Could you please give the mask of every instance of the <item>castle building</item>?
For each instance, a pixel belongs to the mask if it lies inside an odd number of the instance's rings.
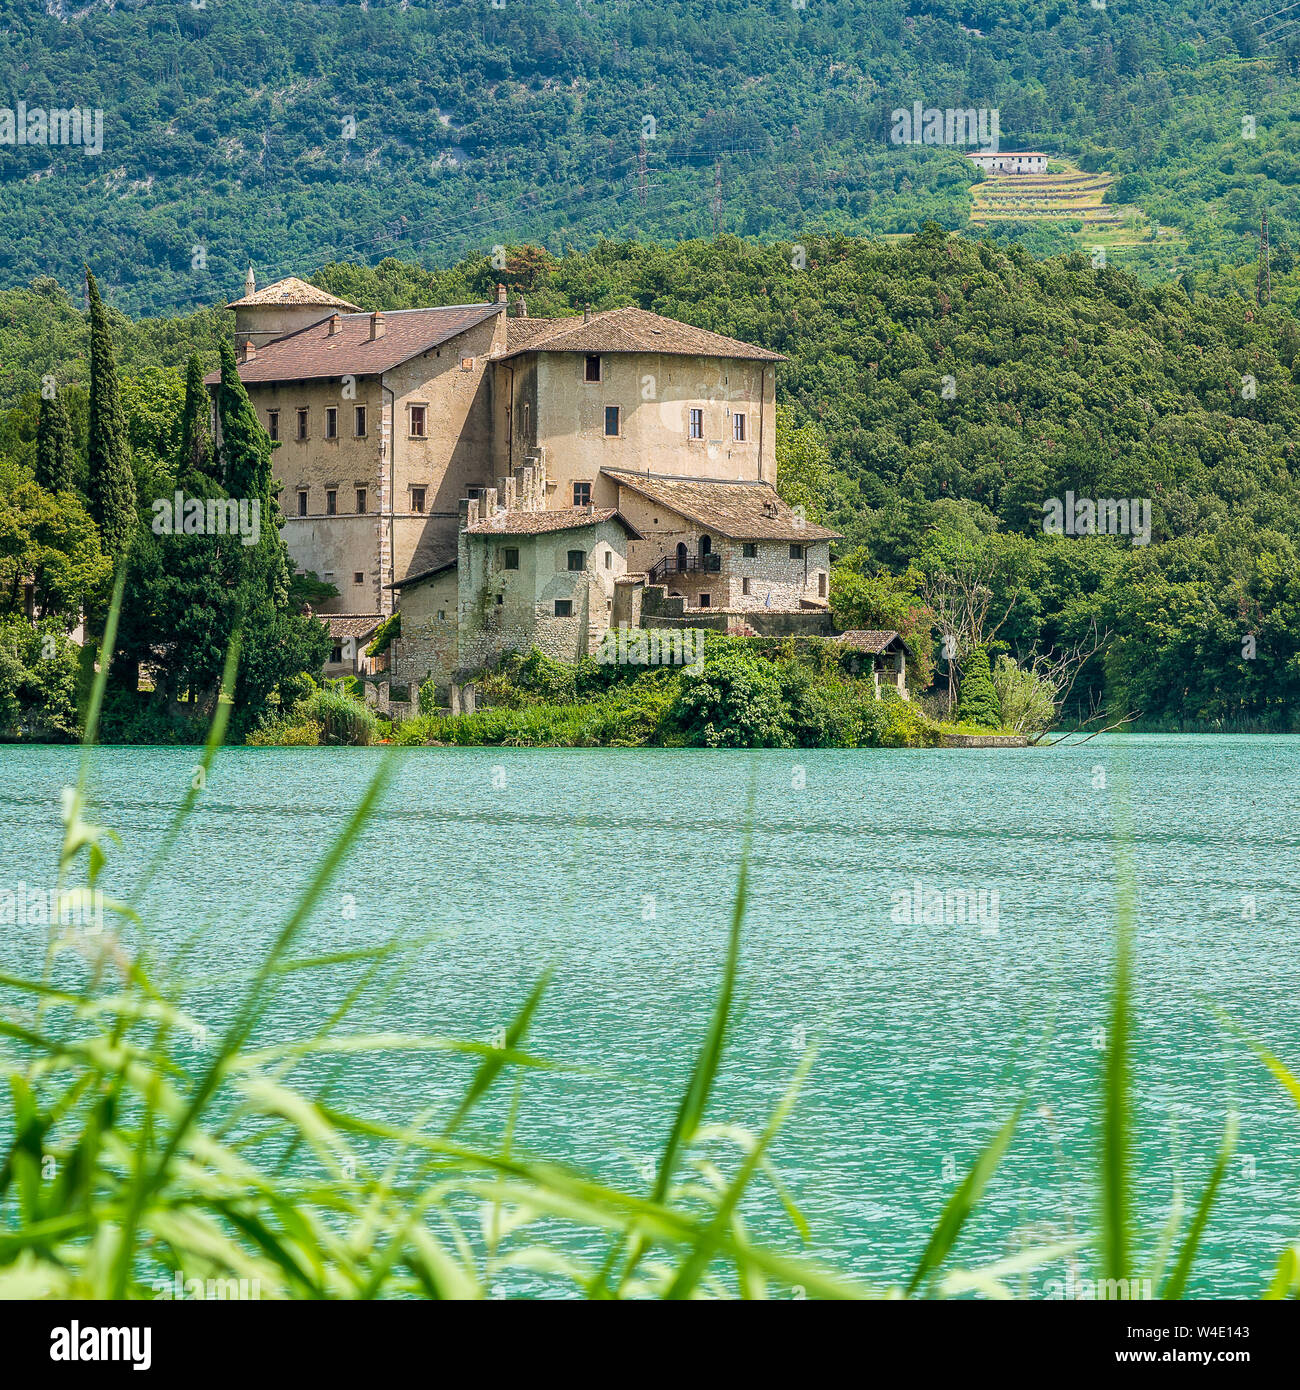
[[[830,530],[807,521],[775,492],[776,353],[632,307],[551,319],[528,318],[522,300],[510,317],[503,287],[493,303],[369,312],[294,278],[257,290],[251,268],[243,296],[234,302],[240,378],[273,442],[289,553],[299,571],[313,573],[339,590],[319,611],[335,636],[338,660],[360,663],[360,643],[396,606],[402,613],[402,637],[392,644],[390,674],[394,685],[446,679],[506,651],[536,646],[567,661],[594,652],[611,623],[831,635],[828,598]]]

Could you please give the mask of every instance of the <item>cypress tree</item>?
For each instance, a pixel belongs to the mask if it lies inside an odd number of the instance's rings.
[[[987,648],[980,646],[973,651],[962,672],[958,706],[958,718],[960,722],[973,724],[978,727],[997,728],[1001,726],[1000,705],[992,681]]]
[[[217,396],[217,412],[220,434],[220,453],[225,485],[230,497],[262,500],[265,513],[272,498],[272,443],[260,422],[239,377],[234,350],[229,343],[224,341],[219,345],[221,378]]]
[[[35,471],[37,482],[44,488],[52,492],[60,492],[71,488],[73,476],[73,455],[70,423],[65,406],[56,392],[48,398],[43,394],[40,402],[36,441]]]
[[[203,380],[203,373],[199,355],[194,353],[188,363],[177,470],[178,477],[190,472],[202,473],[215,477],[218,471],[209,425],[211,402]]]
[[[117,560],[129,550],[136,526],[136,500],[125,418],[120,401],[113,336],[94,276],[87,266],[86,275],[91,327],[88,473],[88,489],[91,513],[99,528],[104,551]]]

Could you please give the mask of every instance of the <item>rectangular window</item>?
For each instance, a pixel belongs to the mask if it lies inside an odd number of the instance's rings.
[[[585,381],[591,383],[597,383],[601,381],[601,360],[600,355],[586,355],[585,362]]]
[[[732,417],[733,425],[733,440],[737,442],[744,442],[746,438],[746,418],[744,414],[740,413],[734,413]]]
[[[574,482],[573,487],[573,506],[578,507],[584,507],[589,505],[591,501],[591,482]]]
[[[525,402],[522,408],[523,431],[523,435],[526,440],[530,437],[530,405]]]
[[[612,568],[612,558],[613,552],[607,549],[604,553],[604,567],[607,569]]]
[[[467,356],[460,359],[461,371],[473,371],[475,359],[471,356]]]
[[[711,599],[709,593],[700,593],[698,607],[705,608],[710,606]]]
[[[804,552],[802,544],[791,544],[789,547],[789,557],[792,559],[802,560]]]
[[[325,437],[328,439],[336,439],[338,434],[337,423],[338,412],[336,407],[327,407],[325,413]]]
[[[554,602],[554,616],[559,617],[568,617],[572,616],[572,601],[567,599],[556,599]]]
[[[758,553],[758,548],[757,543],[747,542],[742,544],[742,554],[743,558],[756,558]]]
[[[410,424],[410,437],[417,438],[424,438],[426,434],[426,407],[422,405],[413,405],[409,408]]]
[[[364,572],[354,572],[354,584],[364,584]]]
[[[356,513],[366,515],[368,499],[367,489],[363,488],[356,488]]]
[[[308,436],[308,408],[297,408],[297,439],[304,442]]]
[[[690,412],[689,439],[703,439],[703,410],[699,408],[692,408]]]
[[[333,516],[337,514],[337,491],[332,489],[326,489],[326,515]]]
[[[280,413],[278,410],[268,411],[268,432],[269,438],[273,441],[278,441],[280,437],[279,430],[279,417]]]
[[[354,432],[356,437],[365,437],[367,433],[367,407],[363,405],[354,407]]]
[[[604,414],[604,433],[606,437],[617,437],[620,432],[620,408],[616,406],[606,406]]]
[[[511,547],[507,547],[502,549],[502,567],[507,570],[519,570],[520,553],[518,548]]]
[[[411,509],[414,513],[423,514],[425,509],[426,488],[422,487],[413,487],[411,490]]]
[[[308,514],[308,492],[305,490],[300,490],[297,495],[298,507],[298,517],[306,517]]]
[[[827,596],[827,576],[825,572],[819,572],[818,577],[818,596],[824,600]]]
[[[748,595],[751,593],[751,580],[748,578],[742,578],[742,595]]]
[[[586,552],[582,550],[568,550],[567,555],[567,569],[571,572],[580,572],[586,569]]]

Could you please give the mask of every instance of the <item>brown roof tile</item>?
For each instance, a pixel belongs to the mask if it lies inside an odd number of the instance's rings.
[[[589,353],[651,352],[664,354],[783,361],[783,355],[634,307],[625,307],[593,314],[589,320],[577,315],[554,319],[510,319],[507,324],[507,344],[502,356],[508,357],[532,351]]]
[[[375,376],[450,340],[500,311],[502,307],[496,304],[390,311],[385,314],[385,335],[371,341],[369,313],[341,314],[339,331],[332,335],[328,332],[331,315],[317,323],[258,348],[253,360],[239,365],[240,380],[246,384],[352,376]],[[205,379],[208,384],[217,384],[220,373],[210,373]]]
[[[318,306],[346,311],[360,312],[360,307],[316,287],[296,277],[289,277],[227,304],[230,309],[246,307],[287,305]]]
[[[629,525],[617,510],[579,507],[533,511],[501,511],[466,528],[469,535],[514,534],[539,534],[579,528],[610,520],[617,520],[635,538],[640,534]]]
[[[318,614],[319,619],[327,626],[331,638],[341,638],[350,637],[361,639],[370,637],[383,620],[383,615],[331,614]]]
[[[781,540],[806,543],[840,538],[840,532],[801,519],[777,494],[771,485],[761,482],[735,482],[635,473],[608,468],[601,471],[611,480],[708,529],[734,540]]]
[[[833,640],[865,653],[878,654],[884,652],[896,641],[901,642],[900,634],[891,630],[850,630],[839,635]]]

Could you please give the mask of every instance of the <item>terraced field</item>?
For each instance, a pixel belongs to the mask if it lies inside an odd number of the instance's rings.
[[[972,187],[972,224],[985,225],[1000,221],[1039,221],[1055,223],[1077,223],[1079,234],[1094,238],[1103,232],[1110,243],[1135,242],[1144,219],[1139,209],[1129,205],[1106,205],[1102,199],[1114,181],[1110,174],[1085,172],[1066,160],[1052,160],[1062,166],[1064,172],[1032,175],[992,174]]]

